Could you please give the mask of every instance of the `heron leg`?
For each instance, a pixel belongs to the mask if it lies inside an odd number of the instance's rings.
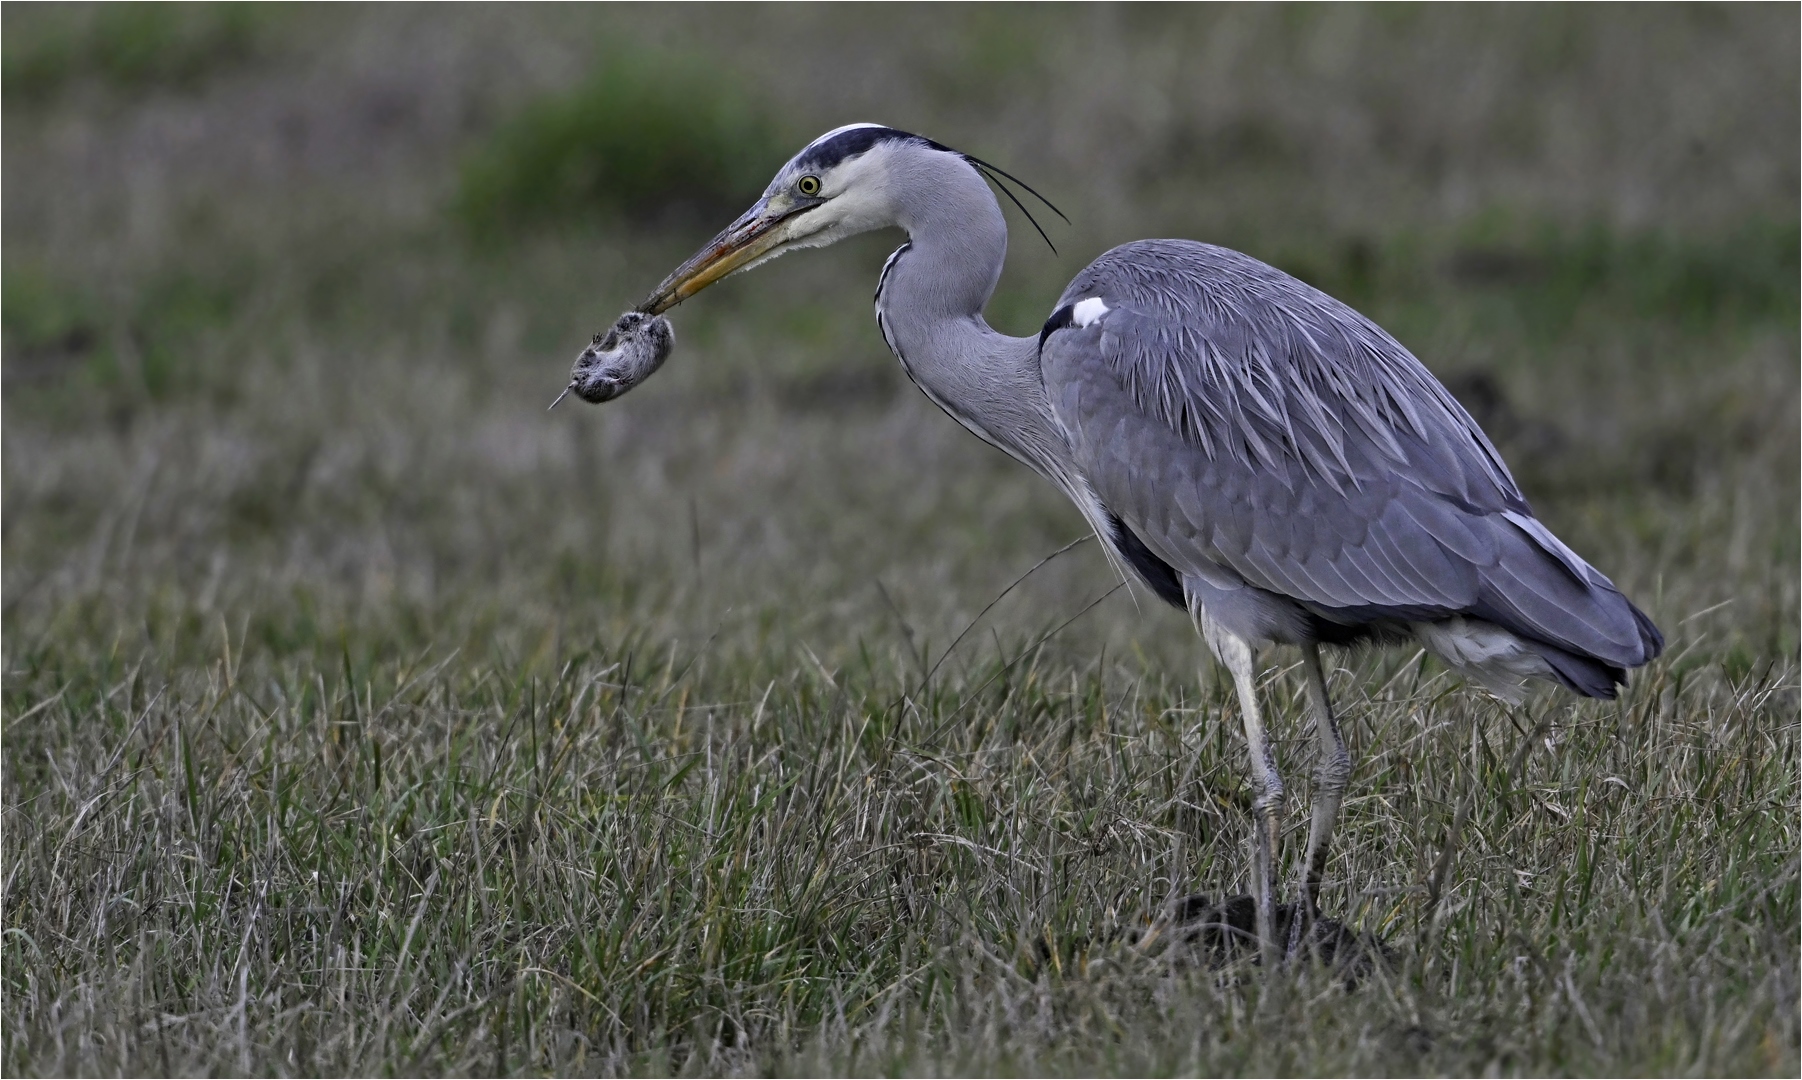
[[[1306,851],[1303,890],[1303,910],[1310,923],[1318,916],[1318,898],[1330,847],[1331,836],[1351,772],[1351,759],[1331,706],[1317,644],[1302,645],[1302,665],[1306,680],[1308,705],[1314,727],[1318,756],[1311,807],[1311,822]]]
[[[1276,863],[1284,789],[1271,752],[1256,695],[1253,651],[1249,642],[1235,635],[1216,631],[1207,635],[1209,643],[1232,677],[1240,700],[1252,771],[1254,830],[1254,897],[1260,953],[1267,969],[1277,959],[1276,926]]]

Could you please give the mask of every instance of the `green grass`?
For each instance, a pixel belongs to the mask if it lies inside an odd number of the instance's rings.
[[[6,957],[13,1010],[44,1019],[13,1029],[11,1061],[54,1071],[258,1071],[913,1071],[924,1041],[941,1067],[983,1071],[1256,1072],[1507,1071],[1776,1072],[1794,1055],[1794,974],[1770,963],[1793,938],[1795,753],[1789,694],[1767,673],[1731,682],[1717,669],[1647,681],[1619,708],[1544,707],[1515,717],[1470,704],[1411,660],[1346,672],[1361,766],[1336,869],[1335,905],[1401,948],[1400,969],[1348,995],[1310,970],[1224,982],[1180,948],[1143,951],[1108,939],[1177,893],[1242,880],[1247,802],[1224,688],[1196,692],[1131,662],[1053,666],[1026,645],[980,660],[965,677],[926,687],[890,659],[813,671],[780,654],[733,661],[635,642],[577,647],[499,669],[450,657],[332,667],[326,655],[268,663],[221,637],[217,662],[176,682],[164,672],[95,666],[89,679],[23,664],[7,708],[43,707],[8,736],[32,832],[16,834]],[[1449,845],[1450,871],[1437,905],[1425,885]]]
[[[6,8],[0,652],[0,1069],[8,1073],[1795,1074],[1798,1068],[1798,446],[1795,12],[1784,9],[1315,9],[952,11],[934,24],[880,9],[507,10],[288,9],[246,63],[220,48],[195,77],[115,79],[97,42],[143,12]],[[990,315],[1010,333],[1033,333],[1069,274],[1112,243],[1178,234],[1232,244],[1317,282],[1394,330],[1481,416],[1547,523],[1654,614],[1671,646],[1614,704],[1543,693],[1508,711],[1407,650],[1334,657],[1332,684],[1357,761],[1324,903],[1391,942],[1397,965],[1349,993],[1320,970],[1214,970],[1183,947],[1125,943],[1170,898],[1245,889],[1250,806],[1235,704],[1185,620],[1121,589],[1089,543],[1010,583],[1082,532],[1060,496],[943,419],[885,356],[866,305],[890,235],[782,260],[681,307],[672,362],[623,402],[544,413],[577,347],[723,224],[803,138],[857,118],[916,128],[1021,174],[1074,217],[1053,259],[1024,225]],[[1310,759],[1289,655],[1265,679],[1292,798],[1284,870],[1294,879]],[[68,72],[21,91],[15,61],[62,49]],[[690,58],[663,102],[654,57]],[[197,42],[217,9],[172,9]]]
[[[255,61],[259,34],[269,20],[252,5],[237,3],[165,4],[126,2],[93,6],[91,10],[65,9],[38,18],[38,25],[8,43],[0,63],[0,88],[10,97],[38,101],[55,96],[71,84],[86,79],[114,91],[129,93],[155,88],[194,90],[210,75]]]
[[[533,101],[508,120],[462,168],[454,210],[476,237],[491,241],[523,227],[562,224],[599,214],[653,215],[669,210],[732,215],[755,198],[768,179],[768,163],[793,149],[775,133],[767,108],[747,99],[742,85],[702,58],[665,54],[628,53],[605,61],[579,87]]]

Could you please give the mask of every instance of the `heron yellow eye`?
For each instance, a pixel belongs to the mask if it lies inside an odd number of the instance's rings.
[[[822,187],[820,179],[813,175],[807,175],[800,178],[796,185],[797,189],[802,195],[811,197],[818,195]]]

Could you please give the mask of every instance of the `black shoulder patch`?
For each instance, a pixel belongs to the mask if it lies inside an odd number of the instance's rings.
[[[1045,323],[1038,338],[1038,347],[1041,354],[1045,342],[1050,334],[1073,324],[1073,305],[1065,305],[1055,311]]]
[[[1181,610],[1188,610],[1180,578],[1175,569],[1152,552],[1124,523],[1119,517],[1109,511],[1108,520],[1113,532],[1113,540],[1116,548],[1137,573],[1158,597]]]

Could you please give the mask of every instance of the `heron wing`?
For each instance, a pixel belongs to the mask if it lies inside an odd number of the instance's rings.
[[[1346,624],[1477,615],[1541,641],[1629,667],[1657,654],[1656,631],[1608,581],[1539,524],[1495,448],[1461,406],[1405,348],[1351,308],[1264,263],[1227,249],[1184,241],[1146,241],[1111,250],[1076,276],[1041,338],[1041,370],[1052,406],[1095,493],[1156,555],[1186,574],[1222,575],[1294,600],[1321,617]]]

